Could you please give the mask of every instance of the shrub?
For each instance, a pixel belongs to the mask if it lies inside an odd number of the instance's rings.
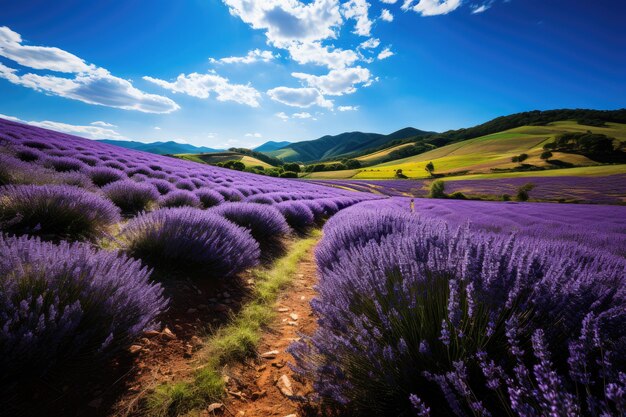
[[[448,198],[453,199],[466,200],[467,198],[462,192],[458,191],[448,195]]]
[[[10,233],[38,235],[47,239],[70,238],[74,239],[91,238],[106,230],[110,226],[120,220],[119,211],[111,202],[95,194],[83,190],[79,188],[65,185],[47,185],[43,186],[33,185],[0,186],[0,229]]]
[[[244,196],[241,191],[238,190],[233,188],[222,186],[223,187],[218,187],[214,189],[214,190],[223,195],[226,200],[231,202],[240,201],[244,199]]]
[[[216,206],[221,204],[225,202],[224,197],[219,193],[213,190],[204,188],[206,189],[200,189],[195,192],[196,196],[199,198],[201,203],[204,208],[208,208]]]
[[[15,151],[15,156],[22,161],[27,162],[31,162],[36,161],[43,157],[45,154],[37,150],[26,147],[21,147]]]
[[[88,170],[87,169],[87,173],[91,179],[91,180],[96,186],[101,187],[116,181],[126,178],[126,174],[122,171],[121,171],[108,167],[100,166],[102,167],[95,167]]]
[[[140,262],[112,252],[97,251],[84,244],[62,242],[58,245],[41,241],[37,238],[0,236],[0,356],[0,382],[3,387],[24,384],[34,386],[33,378],[41,377],[60,365],[67,373],[67,364],[92,364],[129,345],[142,331],[154,325],[154,319],[167,307],[160,285],[149,282],[150,272]]]
[[[174,189],[174,186],[169,182],[163,179],[158,179],[152,178],[147,180],[147,182],[148,182],[155,186],[158,191],[161,195],[167,194],[168,193]]]
[[[529,192],[533,190],[535,186],[535,185],[531,183],[528,183],[523,185],[517,189],[516,197],[517,201],[519,201],[523,202],[528,201],[529,197]]]
[[[181,207],[185,206],[194,207],[198,207],[202,204],[198,196],[191,192],[186,190],[175,190],[161,197],[159,204],[163,207]]]
[[[442,224],[430,222],[406,227],[404,231],[340,250],[332,261],[318,258],[319,279],[318,296],[312,304],[320,326],[313,336],[293,345],[290,349],[296,360],[296,371],[313,380],[314,388],[325,404],[353,416],[442,415],[503,415],[530,416],[619,415],[625,411],[621,394],[625,381],[626,329],[625,260],[578,246],[529,238],[482,234],[463,229],[453,234]],[[337,243],[327,229],[320,247],[343,248],[346,242]]]
[[[196,187],[194,183],[190,180],[186,179],[179,181],[175,184],[176,188],[183,190],[192,191],[196,189]]]
[[[550,159],[553,155],[553,153],[549,151],[545,151],[541,153],[540,158],[540,159],[545,160],[546,160]]]
[[[298,178],[298,174],[295,172],[289,171],[285,171],[279,175],[281,179],[282,178]]]
[[[261,194],[256,194],[258,195],[253,195],[245,199],[244,201],[250,203],[269,205],[276,203],[276,201],[270,196],[265,195]]]
[[[261,250],[269,255],[274,254],[281,249],[281,237],[289,232],[289,227],[283,216],[279,210],[272,206],[249,203],[228,203],[215,208],[214,211],[228,220],[250,231],[254,239],[259,243]]]
[[[301,202],[293,201],[279,203],[274,205],[284,216],[289,226],[295,231],[299,233],[304,233],[314,225],[314,215],[309,207]]]
[[[256,264],[259,256],[259,246],[248,231],[211,212],[192,208],[169,208],[140,215],[129,222],[123,229],[120,237],[127,251],[131,256],[139,258],[152,265],[178,270],[192,272],[211,277],[228,277]]]
[[[80,161],[74,158],[59,156],[61,157],[49,156],[44,160],[44,166],[52,168],[57,171],[60,172],[78,171],[85,167],[86,165]]]
[[[133,215],[144,210],[148,209],[150,205],[156,202],[159,197],[157,190],[153,185],[145,183],[140,183],[130,180],[122,180],[111,183],[102,188],[103,194],[122,210],[123,214],[128,215]]]
[[[430,191],[429,196],[431,198],[445,198],[447,197],[445,193],[445,184],[444,182],[440,180],[435,180],[437,181],[433,181],[430,187]]]

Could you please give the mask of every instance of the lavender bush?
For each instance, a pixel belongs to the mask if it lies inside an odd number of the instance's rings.
[[[290,227],[299,233],[304,233],[314,225],[314,215],[310,208],[304,203],[296,201],[289,201],[276,204],[274,206],[282,213]]]
[[[256,264],[259,257],[259,245],[247,230],[237,226],[216,214],[199,209],[189,208],[170,208],[140,215],[129,222],[122,231],[120,238],[126,250],[131,256],[142,259],[149,264],[176,270],[196,273],[202,276],[215,277],[228,277]]]
[[[0,188],[0,230],[14,234],[26,234],[37,235],[47,239],[85,239],[92,238],[105,231],[109,226],[120,221],[120,214],[118,209],[109,201],[97,195],[78,188],[64,185],[47,185],[43,186],[31,185],[8,185]]]
[[[224,197],[219,193],[210,189],[204,188],[196,191],[195,194],[199,199],[201,203],[202,207],[207,208],[213,207],[221,204],[225,202]]]
[[[113,182],[122,180],[126,178],[126,174],[122,171],[112,168],[103,166],[92,168],[87,170],[87,173],[94,184],[99,187],[102,187]]]
[[[214,209],[214,212],[234,223],[249,230],[255,240],[259,243],[262,253],[268,257],[278,252],[282,249],[281,238],[288,233],[289,227],[280,211],[271,206],[249,203],[226,203]]]
[[[170,207],[170,208],[187,206],[192,207],[201,207],[201,201],[199,197],[195,194],[189,191],[185,190],[175,190],[165,195],[160,198],[159,203],[162,207]]]
[[[130,180],[121,180],[109,184],[102,188],[104,195],[112,201],[116,206],[120,208],[125,215],[133,215],[147,209],[159,199],[159,193],[153,185],[146,183],[140,183]]]
[[[378,216],[361,215],[332,219],[325,228],[326,233],[317,253],[320,276],[319,295],[312,303],[320,327],[313,336],[291,346],[297,371],[311,379],[323,403],[351,415],[426,415],[599,416],[625,414],[626,331],[626,260],[574,244],[513,235],[478,233],[465,226],[452,233],[445,222],[419,222],[417,214],[399,214],[392,227],[387,229]]]
[[[42,377],[54,368],[79,362],[92,363],[128,346],[142,331],[151,327],[155,319],[167,306],[160,285],[149,282],[150,272],[140,262],[112,252],[96,251],[86,245],[63,242],[58,245],[41,241],[37,238],[0,236],[0,370],[0,380],[3,387],[24,383],[32,386],[34,378]]]

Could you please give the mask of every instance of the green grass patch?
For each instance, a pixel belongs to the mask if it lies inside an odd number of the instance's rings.
[[[273,307],[281,291],[290,284],[297,269],[298,264],[317,242],[322,234],[316,229],[309,237],[293,243],[285,256],[279,259],[269,268],[258,268],[253,271],[256,281],[256,286],[250,301],[231,319],[230,323],[217,330],[206,342],[205,347],[199,355],[200,365],[190,380],[171,382],[157,386],[152,394],[146,400],[146,414],[155,417],[177,416],[186,414],[198,409],[204,408],[213,402],[218,401],[224,396],[225,388],[221,372],[222,366],[254,356],[264,328],[275,315]]]

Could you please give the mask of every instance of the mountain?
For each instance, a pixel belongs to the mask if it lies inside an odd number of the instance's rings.
[[[116,140],[105,139],[97,141],[121,147],[152,153],[164,155],[169,154],[191,154],[206,153],[221,152],[221,150],[205,147],[198,147],[193,145],[178,143],[173,141],[144,143],[142,142]]]
[[[284,161],[300,161],[305,163],[314,161],[327,160],[336,158],[356,152],[363,151],[379,147],[391,141],[413,137],[419,137],[433,134],[433,132],[427,132],[408,127],[387,135],[374,133],[352,132],[348,132],[333,136],[329,135],[313,140],[292,143],[274,151],[267,153]]]
[[[253,148],[254,151],[261,152],[269,152],[277,150],[287,146],[291,144],[291,142],[285,141],[278,142],[274,141],[269,141],[255,148]]]

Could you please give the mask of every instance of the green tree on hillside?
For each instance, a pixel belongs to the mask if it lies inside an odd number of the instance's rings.
[[[543,160],[547,160],[553,156],[552,152],[548,151],[545,151],[541,153],[540,158]]]
[[[425,167],[425,169],[429,174],[432,177],[434,173],[435,169],[434,165],[431,160]]]
[[[284,171],[295,172],[297,173],[301,171],[300,165],[297,163],[287,163],[283,165],[283,167]]]

